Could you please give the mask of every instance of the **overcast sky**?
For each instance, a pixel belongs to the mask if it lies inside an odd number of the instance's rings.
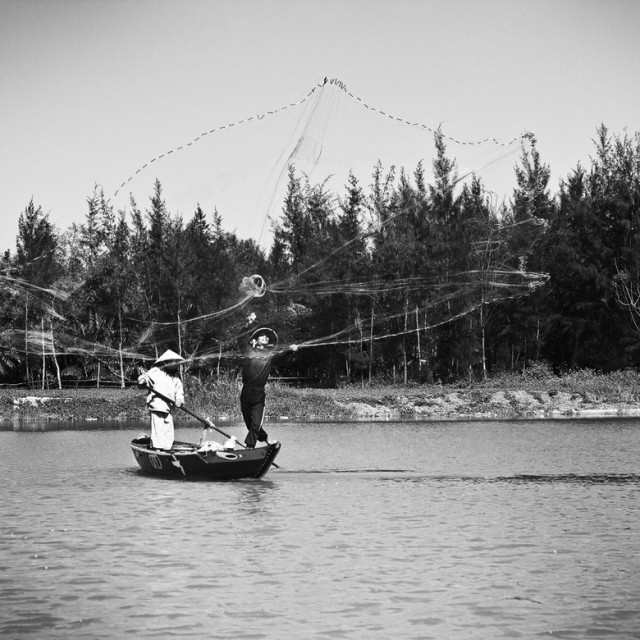
[[[254,206],[233,210],[233,194],[250,190],[258,155],[267,163],[266,175],[272,179],[279,172],[277,161],[292,140],[290,127],[300,123],[304,97],[327,76],[343,81],[351,93],[384,112],[435,127],[462,141],[493,137],[506,141],[528,129],[536,134],[542,159],[552,167],[552,187],[592,153],[595,130],[603,122],[615,133],[640,131],[640,2],[631,0],[6,0],[0,0],[0,214],[2,221],[2,249],[14,249],[18,217],[32,197],[61,230],[84,219],[87,198],[98,183],[117,208],[126,205],[130,190],[144,209],[153,179],[172,181],[172,168],[190,160],[189,174],[206,172],[177,190],[174,202],[170,188],[165,193],[169,210],[189,218],[199,201],[209,214],[216,205],[226,228],[257,239],[263,231],[262,214]],[[282,130],[268,129],[268,119],[251,121],[231,144],[250,153],[250,158],[232,158],[225,136],[214,136],[162,162],[162,171],[148,168],[114,197],[121,184],[152,158],[190,142],[201,133],[299,101],[301,106],[284,111]],[[351,106],[326,107],[321,117],[343,118]],[[363,109],[359,122],[377,139],[377,128]],[[209,169],[224,155],[235,170]],[[188,179],[175,168],[175,183]],[[179,200],[178,191],[194,200]]]

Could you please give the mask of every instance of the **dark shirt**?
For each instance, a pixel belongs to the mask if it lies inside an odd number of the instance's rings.
[[[264,402],[265,396],[265,386],[268,380],[272,367],[283,359],[291,350],[290,348],[278,349],[271,348],[253,349],[250,345],[245,348],[241,364],[241,369],[243,386],[241,396],[253,403]]]
[[[267,382],[272,368],[275,363],[279,361],[288,353],[288,349],[274,351],[273,349],[253,349],[249,347],[242,361],[242,378],[243,384],[242,395],[250,399],[255,402],[264,401],[265,395],[265,386]]]

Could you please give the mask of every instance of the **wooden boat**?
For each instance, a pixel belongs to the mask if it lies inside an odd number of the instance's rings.
[[[279,442],[252,449],[237,449],[199,450],[199,445],[176,441],[170,451],[151,448],[149,436],[140,436],[131,441],[131,446],[136,459],[143,472],[160,476],[190,479],[192,478],[216,480],[257,479],[265,475],[274,462],[281,446]]]

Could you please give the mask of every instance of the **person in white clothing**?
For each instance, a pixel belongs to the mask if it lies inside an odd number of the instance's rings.
[[[150,415],[151,425],[151,446],[158,449],[170,450],[174,441],[174,424],[171,412],[173,406],[180,407],[184,402],[184,394],[183,385],[179,376],[179,366],[186,361],[172,350],[166,350],[157,360],[149,371],[140,375],[138,379],[138,385],[150,389],[146,401]],[[156,391],[169,399],[171,404],[154,392]]]

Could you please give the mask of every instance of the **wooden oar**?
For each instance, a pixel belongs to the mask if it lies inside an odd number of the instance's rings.
[[[211,420],[199,415],[185,407],[182,405],[178,408],[195,418],[207,426],[217,431],[230,440],[231,436],[217,427],[215,425]],[[165,401],[171,406],[175,406],[175,402],[170,399],[166,396],[158,391],[151,385],[150,390],[157,396]],[[246,449],[246,445],[236,440],[237,443],[242,447]],[[274,462],[271,464],[276,468],[281,468]]]

